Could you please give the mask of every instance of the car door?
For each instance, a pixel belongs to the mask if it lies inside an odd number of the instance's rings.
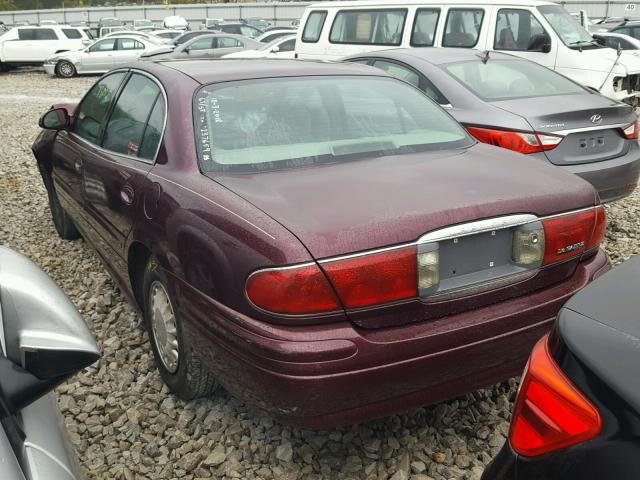
[[[115,61],[114,56],[117,46],[117,39],[113,38],[108,38],[98,41],[85,50],[85,52],[82,58],[82,70],[89,72],[98,72],[110,70],[113,66]]]
[[[174,52],[174,58],[213,58],[214,56],[215,42],[216,38],[211,36],[205,36],[207,37],[197,38],[192,41],[187,43],[182,50],[178,52]]]
[[[294,58],[295,52],[295,44],[296,40],[295,37],[288,40],[282,42],[277,45],[277,50],[273,51],[268,54],[269,57],[282,58]]]
[[[112,68],[131,62],[136,61],[145,50],[145,45],[141,42],[132,38],[118,38],[116,44],[116,49],[113,58],[113,64]]]
[[[55,189],[63,206],[72,216],[77,223],[82,222],[79,226],[84,232],[88,224],[86,213],[84,209],[83,178],[83,166],[86,159],[91,157],[100,142],[102,124],[106,121],[108,112],[115,96],[127,74],[120,72],[106,76],[95,84],[85,96],[76,109],[74,116],[74,122],[69,130],[63,130],[58,133],[52,149],[53,167],[52,175]]]
[[[3,50],[5,61],[24,62],[31,62],[44,61],[47,55],[40,52],[43,46],[42,40],[39,38],[41,35],[38,28],[22,28],[18,30],[18,38],[13,40],[9,40],[5,42]],[[57,37],[52,29],[41,29],[50,31],[54,36],[55,40]]]
[[[94,154],[87,158],[84,165],[83,178],[85,201],[86,207],[93,225],[103,241],[122,255],[126,238],[136,218],[142,214],[142,201],[146,192],[152,188],[147,176],[154,162],[165,120],[165,97],[159,84],[149,76],[134,72],[130,74],[116,100],[102,134],[101,148],[95,150]]]
[[[214,44],[215,49],[213,53],[213,57],[218,58],[228,54],[243,50],[244,48],[244,42],[235,38],[231,37],[225,37],[221,36],[214,39],[215,43]]]
[[[542,24],[529,9],[511,8],[496,8],[494,12],[495,20],[493,31],[493,44],[489,49],[506,52],[535,62],[551,69],[555,69],[556,57],[558,48],[557,39],[552,37],[545,29]]]

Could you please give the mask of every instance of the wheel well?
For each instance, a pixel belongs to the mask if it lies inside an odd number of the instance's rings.
[[[145,269],[148,261],[151,255],[151,251],[143,244],[139,242],[135,242],[129,247],[128,258],[128,270],[130,282],[135,299],[139,307],[142,309],[144,308],[143,292],[142,291]]]
[[[56,54],[63,53],[68,51],[70,50],[66,50],[67,49],[63,50],[59,50],[54,53]]]

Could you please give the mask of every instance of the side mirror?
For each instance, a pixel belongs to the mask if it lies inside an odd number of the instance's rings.
[[[546,37],[541,49],[542,52],[545,53],[549,53],[551,50],[551,39],[548,37]]]
[[[27,258],[5,247],[0,247],[0,304],[4,341],[0,347],[0,409],[3,405],[12,414],[19,411],[52,390],[75,373],[95,362],[100,356],[99,348],[77,310],[58,286],[41,270]]]
[[[271,53],[278,53],[280,50],[281,49],[277,46],[276,46],[272,48]]]
[[[63,130],[70,127],[70,117],[68,111],[64,108],[54,108],[45,113],[39,120],[39,126],[44,129],[57,130]]]
[[[185,47],[183,50],[184,53],[189,54],[190,54],[190,50],[191,51],[189,47]]]

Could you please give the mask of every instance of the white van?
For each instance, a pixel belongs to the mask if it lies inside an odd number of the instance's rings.
[[[9,67],[24,65],[42,65],[45,60],[61,52],[81,49],[91,41],[82,28],[63,25],[57,26],[53,25],[44,27],[30,26],[13,28],[0,36],[0,71],[5,70]]]
[[[163,28],[167,29],[180,30],[189,30],[190,28],[189,24],[185,18],[181,16],[167,16],[163,21]]]
[[[603,47],[595,42],[589,33],[561,6],[553,2],[526,0],[491,0],[481,3],[477,0],[455,0],[448,2],[429,0],[361,0],[357,1],[338,1],[314,4],[306,7],[296,41],[296,57],[302,59],[334,60],[353,54],[397,47],[452,47],[504,51],[542,64],[614,99],[637,103],[640,95],[640,59],[623,51],[618,59],[616,50]]]

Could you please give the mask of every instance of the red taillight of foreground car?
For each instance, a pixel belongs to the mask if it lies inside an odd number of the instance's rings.
[[[348,308],[355,308],[391,302],[416,297],[418,293],[417,270],[417,250],[414,245],[395,249],[327,260],[320,262],[322,270],[315,264],[296,267],[287,267],[261,270],[254,273],[249,277],[246,287],[247,296],[253,304],[264,310],[279,314],[298,315],[326,313],[341,309],[343,305]]]
[[[544,134],[529,132],[522,132],[491,129],[476,127],[467,127],[468,132],[481,142],[497,146],[521,153],[526,154],[536,153],[551,150],[557,147],[563,139],[563,136]]]
[[[275,313],[289,315],[298,315],[324,313],[338,310],[342,308],[334,292],[325,275],[315,263],[298,266],[262,270],[254,273],[247,279],[246,290],[247,296],[253,304],[262,309]]]
[[[637,122],[635,122],[630,125],[622,130],[623,135],[627,139],[638,139],[639,135],[638,126]]]
[[[408,246],[396,249],[372,253],[354,257],[321,262],[323,268],[346,308],[355,308],[391,302],[418,296],[417,251],[416,246]]]
[[[549,351],[549,333],[534,346],[521,385],[514,409],[509,436],[511,446],[516,453],[528,457],[538,456],[592,439],[598,435],[602,428],[602,421],[596,408],[575,386],[558,366]]]
[[[586,211],[554,217],[543,221],[545,236],[545,251],[542,265],[547,265],[573,257],[598,246],[603,240],[606,227],[606,212],[602,206]]]

